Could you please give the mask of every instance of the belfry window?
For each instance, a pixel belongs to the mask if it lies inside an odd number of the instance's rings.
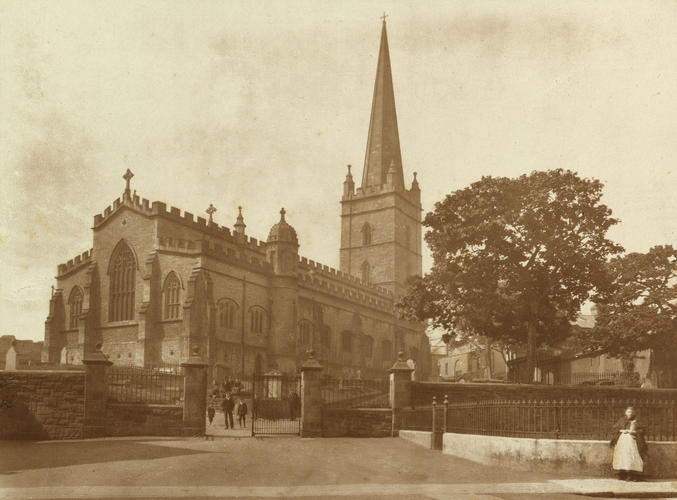
[[[369,263],[366,260],[361,266],[361,281],[364,283],[370,283],[371,279],[371,271]]]
[[[362,245],[370,245],[372,242],[372,230],[371,226],[367,223],[365,223],[362,228]]]
[[[83,294],[80,287],[76,286],[72,290],[70,294],[68,302],[69,308],[69,328],[73,329],[78,327],[79,319],[82,309]]]
[[[181,284],[179,278],[174,272],[170,272],[165,280],[163,291],[164,319],[178,319],[180,314],[180,294]]]
[[[134,255],[128,245],[124,243],[120,243],[115,251],[111,261],[109,276],[110,280],[109,307],[109,321],[117,321],[130,320],[134,319],[135,307],[135,276],[136,264]]]

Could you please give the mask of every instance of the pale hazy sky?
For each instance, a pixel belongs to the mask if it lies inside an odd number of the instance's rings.
[[[0,5],[0,263],[0,333],[41,340],[57,265],[90,248],[92,217],[123,193],[125,168],[136,173],[131,185],[140,195],[201,214],[211,202],[217,207],[216,222],[232,227],[239,204],[243,205],[248,234],[264,240],[282,205],[299,234],[302,255],[338,267],[339,201],[347,163],[355,165],[356,180],[361,178],[380,31],[380,12],[388,11],[388,29],[405,178],[418,171],[425,211],[445,194],[487,175],[514,176],[537,169],[568,168],[605,181],[605,200],[622,222],[611,235],[629,250],[645,251],[654,244],[677,244],[677,208],[673,194],[677,185],[677,1],[397,2],[271,2],[235,1],[37,2],[4,0]]]

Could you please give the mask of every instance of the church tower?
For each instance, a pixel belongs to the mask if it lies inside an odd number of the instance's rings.
[[[340,262],[340,270],[360,278],[364,281],[387,288],[400,297],[406,293],[405,279],[413,275],[421,275],[422,269],[421,254],[421,211],[420,192],[415,171],[409,190],[405,185],[400,146],[385,19],[382,25],[381,38],[361,186],[356,189],[350,166],[344,183],[341,214],[342,220]]]

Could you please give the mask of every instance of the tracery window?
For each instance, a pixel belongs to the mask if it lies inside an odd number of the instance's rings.
[[[255,306],[250,309],[250,328],[251,332],[255,333],[260,334],[264,333],[266,327],[265,324],[265,319],[266,313],[261,307]]]
[[[346,353],[351,353],[352,351],[352,333],[348,331],[344,331],[341,335],[341,347],[343,352]]]
[[[121,242],[117,247],[111,259],[111,264],[109,270],[110,285],[109,288],[109,321],[117,321],[130,320],[134,319],[135,307],[135,287],[136,283],[135,279],[136,261],[133,253],[127,244]]]
[[[307,320],[302,320],[299,325],[299,329],[300,339],[302,346],[308,347],[312,347],[313,334],[312,329],[313,331],[313,326],[311,322]]]
[[[229,329],[234,329],[236,322],[236,316],[238,307],[237,303],[229,299],[221,299],[218,304],[218,308],[219,326]]]
[[[79,319],[82,309],[83,293],[80,287],[76,286],[72,290],[70,294],[68,302],[69,308],[69,328],[73,329],[78,327]]]
[[[180,314],[180,294],[181,284],[177,275],[172,271],[167,276],[163,288],[163,303],[164,307],[163,314],[164,319],[178,319]]]

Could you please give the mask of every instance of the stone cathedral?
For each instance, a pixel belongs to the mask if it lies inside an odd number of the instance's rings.
[[[329,374],[362,378],[381,377],[401,351],[416,364],[416,377],[423,379],[430,373],[430,348],[423,324],[399,320],[394,305],[405,292],[407,277],[421,274],[421,202],[416,173],[407,189],[403,172],[385,19],[382,28],[362,181],[357,188],[349,165],[341,200],[340,271],[301,256],[296,232],[286,219],[284,208],[264,241],[248,235],[241,210],[231,230],[212,222],[213,206],[207,210],[208,218],[200,217],[158,201],[150,202],[130,190],[132,172],[125,173],[126,186],[122,196],[93,219],[93,248],[59,266],[45,326],[43,362],[78,364],[98,343],[113,363],[143,366],[183,363],[195,347],[209,364],[211,377],[242,376],[275,368],[287,373],[296,371],[311,349]]]

